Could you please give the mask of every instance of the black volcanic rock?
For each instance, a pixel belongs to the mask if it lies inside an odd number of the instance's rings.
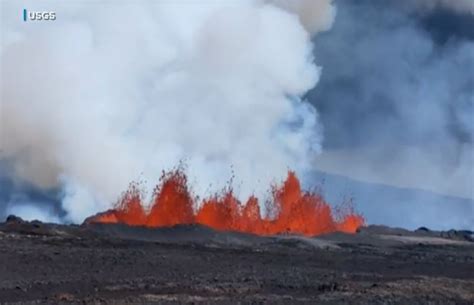
[[[474,232],[467,230],[456,230],[452,229],[454,230],[444,231],[440,232],[440,236],[446,238],[457,240],[462,240],[474,242]]]
[[[21,218],[15,215],[9,215],[8,217],[7,215],[6,222],[11,224],[13,223],[18,224],[26,222]]]
[[[424,227],[419,227],[419,228],[414,231],[417,232],[430,232],[430,230],[428,228]]]
[[[358,234],[335,233],[316,237],[288,235],[266,237],[234,232],[222,232],[200,225],[181,225],[165,228],[132,227],[121,224],[104,224],[62,225],[23,221],[13,217],[8,222],[0,224],[0,304],[252,304],[354,304],[359,305],[400,304],[471,304],[474,297],[474,243],[464,239],[473,232],[452,230],[445,232],[418,230],[416,232],[380,226],[363,227]]]

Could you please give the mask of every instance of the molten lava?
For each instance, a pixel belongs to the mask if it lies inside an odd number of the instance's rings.
[[[353,233],[365,223],[363,217],[355,213],[351,206],[339,207],[335,214],[320,194],[302,191],[299,180],[293,172],[289,172],[286,180],[281,187],[273,187],[271,194],[271,200],[265,202],[265,217],[262,216],[258,199],[252,196],[243,204],[235,198],[230,187],[221,193],[200,201],[192,196],[187,183],[187,176],[179,169],[171,172],[164,173],[155,191],[149,209],[145,208],[140,190],[136,184],[132,184],[129,189],[122,197],[114,209],[95,215],[85,221],[89,223],[122,223],[135,226],[157,227],[196,223],[205,225],[218,230],[228,230],[245,232],[263,235],[269,235],[281,233],[293,233],[311,236],[338,231]]]

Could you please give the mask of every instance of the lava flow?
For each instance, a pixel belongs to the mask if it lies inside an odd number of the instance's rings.
[[[335,213],[321,195],[313,192],[302,191],[299,180],[293,172],[289,172],[285,182],[279,187],[272,187],[271,199],[264,203],[265,211],[263,218],[258,199],[251,196],[244,205],[235,197],[230,187],[221,193],[200,201],[192,196],[187,183],[187,178],[183,171],[178,169],[164,174],[154,192],[153,198],[149,209],[144,208],[142,191],[133,183],[113,209],[98,214],[87,219],[86,223],[122,223],[134,226],[158,227],[197,223],[219,230],[244,232],[262,235],[269,235],[281,233],[293,233],[311,236],[338,231],[353,233],[364,224],[364,218],[354,212],[351,206],[346,206],[338,208]]]

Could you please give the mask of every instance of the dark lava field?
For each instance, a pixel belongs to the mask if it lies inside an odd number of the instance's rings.
[[[80,226],[47,224],[35,221],[28,222],[10,216],[6,222],[0,224],[0,304],[411,304],[474,304],[474,244],[472,231],[457,231],[437,232],[422,228],[413,232],[379,226],[371,226],[361,229],[354,235],[338,233],[311,238],[291,235],[264,237],[231,232],[218,232],[203,226],[192,225],[155,229],[106,224],[92,224]]]

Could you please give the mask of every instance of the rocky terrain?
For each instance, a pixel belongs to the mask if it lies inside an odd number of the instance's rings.
[[[91,224],[82,226],[47,224],[35,221],[29,223],[11,215],[6,222],[0,224],[0,304],[413,304],[474,304],[474,234],[468,231],[437,232],[422,228],[413,232],[379,226],[371,226],[361,229],[354,235],[338,233],[312,238],[288,235],[264,237],[232,232],[218,232],[206,227],[194,225],[155,229],[106,224]]]

